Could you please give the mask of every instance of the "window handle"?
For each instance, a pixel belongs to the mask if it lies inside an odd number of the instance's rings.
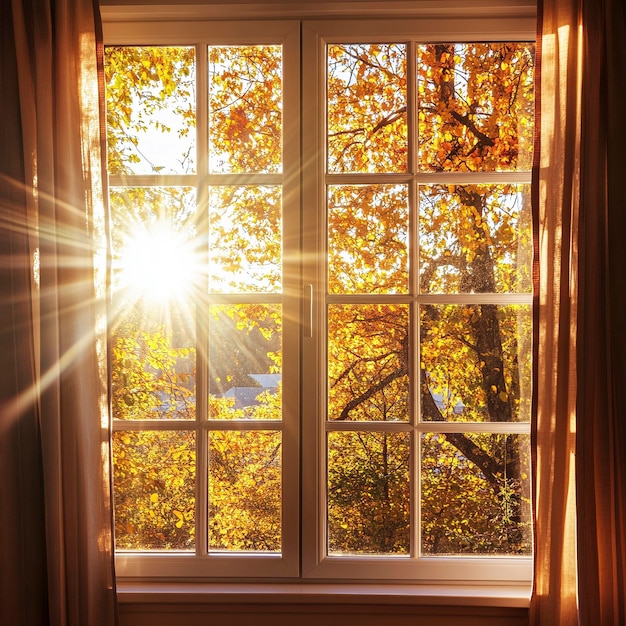
[[[303,337],[310,338],[313,336],[313,284],[309,284],[303,286]]]

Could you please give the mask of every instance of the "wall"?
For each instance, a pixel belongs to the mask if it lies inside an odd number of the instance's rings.
[[[222,626],[407,626],[515,626],[529,626],[528,610],[522,608],[439,606],[384,605],[380,604],[355,606],[342,604],[332,605],[306,604],[215,604],[207,605],[188,603],[182,604],[163,604],[125,603],[120,606],[120,626],[206,626],[213,623]]]

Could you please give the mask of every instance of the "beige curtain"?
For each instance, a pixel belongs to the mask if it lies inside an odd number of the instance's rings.
[[[545,626],[582,624],[592,626],[626,624],[626,405],[624,399],[626,380],[626,339],[623,320],[626,308],[626,204],[620,184],[624,177],[620,154],[626,141],[626,130],[623,112],[626,93],[626,23],[622,0],[545,0],[539,4],[539,68],[538,126],[540,135],[535,171],[535,208],[538,268],[536,328],[536,359],[534,443],[535,489],[535,574],[530,623]]]
[[[115,603],[106,371],[106,219],[103,184],[102,121],[98,53],[102,51],[97,4],[90,0],[3,0],[0,4],[0,130],[0,400],[0,623],[13,626],[47,624],[63,626],[104,626],[115,623]]]

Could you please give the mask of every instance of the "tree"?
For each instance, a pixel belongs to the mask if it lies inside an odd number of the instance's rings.
[[[525,44],[419,45],[418,60],[418,164],[421,170],[435,172],[479,172],[524,169],[531,164],[533,47]],[[425,421],[509,422],[528,419],[530,364],[529,358],[530,314],[527,306],[492,304],[423,304],[419,316],[421,415]],[[423,434],[421,444],[422,550],[428,553],[528,553],[530,549],[526,439],[520,435],[454,434]],[[432,184],[419,186],[419,291],[434,294],[518,293],[530,290],[530,230],[527,194],[521,185],[499,184]],[[407,116],[405,56],[403,45],[329,45],[328,169],[338,172],[403,172],[407,170]],[[329,418],[335,420],[407,420],[411,400],[408,395],[413,350],[407,305],[386,305],[333,305],[329,310]],[[409,293],[407,263],[409,234],[408,191],[400,185],[332,186],[329,195],[329,287],[332,293],[393,294]],[[388,523],[362,494],[366,488],[363,476],[374,475],[382,462],[389,462],[390,441],[375,450],[363,442],[361,453],[351,452],[353,432],[338,432],[334,439],[346,438],[344,464],[330,464],[330,511],[341,510],[355,519],[368,519],[377,529],[361,535],[361,551],[385,553],[392,551],[382,529]],[[338,526],[331,526],[331,543],[337,551],[355,551]],[[343,486],[350,476],[362,507],[346,501],[343,487],[335,498],[335,485]],[[408,495],[396,497],[408,528]],[[362,471],[361,455],[366,455],[370,473]],[[389,486],[397,481],[397,475],[385,474]]]

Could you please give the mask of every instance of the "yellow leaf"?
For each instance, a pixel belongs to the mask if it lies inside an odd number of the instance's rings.
[[[152,493],[150,497],[150,501],[153,503],[157,503],[159,498],[158,495],[158,493],[154,492],[156,493]]]

